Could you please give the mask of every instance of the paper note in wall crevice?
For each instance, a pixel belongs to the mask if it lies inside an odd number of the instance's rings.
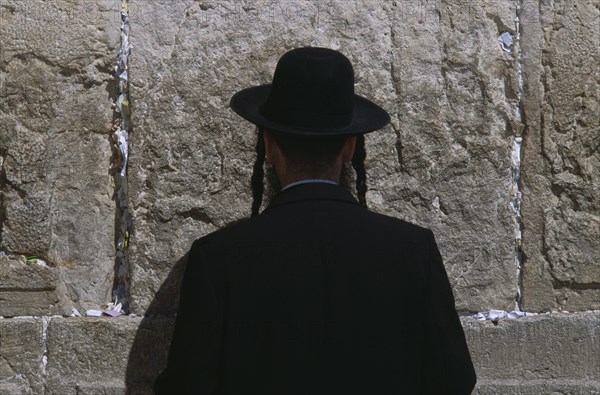
[[[512,51],[513,39],[512,35],[508,32],[504,32],[497,39],[500,43],[503,50],[510,53]]]

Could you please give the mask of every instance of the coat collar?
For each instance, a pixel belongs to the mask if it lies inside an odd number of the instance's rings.
[[[293,186],[278,193],[271,201],[265,211],[271,208],[295,202],[310,200],[335,200],[358,205],[358,203],[351,193],[345,188],[341,186],[324,183],[307,183]]]

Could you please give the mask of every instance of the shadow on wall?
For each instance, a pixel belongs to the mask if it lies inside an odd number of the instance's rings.
[[[174,313],[177,309],[179,298],[179,292],[187,257],[187,255],[178,260],[156,294],[139,326],[129,355],[125,380],[128,394],[136,395],[141,394],[153,394],[152,386],[154,381],[160,372],[165,368],[175,320]]]

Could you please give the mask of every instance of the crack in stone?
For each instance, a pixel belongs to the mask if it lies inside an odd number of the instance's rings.
[[[499,34],[503,32],[510,32],[508,33],[514,34],[515,33],[515,29],[513,29],[506,25],[497,14],[492,14],[488,12],[487,14],[486,12],[486,17],[490,18],[496,25],[497,30]]]
[[[6,173],[5,166],[5,159],[7,152],[5,149],[0,151],[0,157],[1,161],[0,166],[0,251],[2,251],[3,226],[4,224],[6,213],[6,208],[4,204],[4,188],[7,183]]]
[[[395,77],[396,73],[395,64],[395,60],[396,48],[395,43],[396,37],[394,28],[392,24],[390,24],[390,42],[391,46],[390,57],[390,75],[392,86],[394,89],[396,100],[396,106],[398,102],[397,102],[401,97],[401,90],[399,86],[398,82]],[[404,168],[404,163],[403,152],[404,146],[402,142],[402,138],[401,133],[398,127],[397,128],[393,120],[390,124],[396,135],[396,142],[395,146],[397,153],[397,160],[398,158],[400,172],[403,172]]]
[[[169,56],[169,59],[172,59],[177,50],[178,42],[180,37],[181,31],[181,29],[186,20],[190,15],[190,11],[195,1],[191,1],[186,5],[185,10],[183,16],[180,23],[177,25],[177,29],[174,37],[173,44],[173,48]]]
[[[397,138],[395,146],[397,153],[397,157],[399,164],[399,168],[400,172],[404,172],[404,159],[403,155],[404,145],[402,144],[402,140],[401,136],[400,131],[393,123],[390,123],[397,137]]]
[[[12,373],[12,378],[24,379],[26,382],[18,386],[18,389],[24,393],[32,393],[32,382],[34,378],[27,376],[24,377],[23,374],[19,373],[21,366],[17,363],[15,367],[15,363],[11,363],[10,359],[0,355],[0,361],[3,361],[5,366],[9,368]]]
[[[21,52],[14,55],[12,59],[18,59],[23,61],[27,61],[32,58],[38,60],[47,65],[51,67],[60,69],[59,73],[62,75],[70,75],[74,74],[79,73],[80,69],[60,65],[46,57],[41,55],[38,53],[31,51],[27,52]],[[10,61],[6,62],[10,64]]]
[[[85,89],[89,89],[95,86],[100,86],[113,80],[110,68],[105,65],[93,63],[84,67],[78,68],[61,65],[38,53],[30,51],[16,54],[8,60],[0,63],[0,70],[5,71],[8,65],[15,59],[26,61],[33,59],[40,61],[51,68],[58,69],[57,74],[67,78],[72,77],[76,77],[76,83],[81,84]],[[92,78],[87,74],[86,69],[89,66],[93,66],[99,73],[108,75],[107,77],[99,79]],[[9,95],[3,95],[0,97],[8,97]],[[18,93],[15,93],[10,95],[15,95]]]
[[[27,288],[19,287],[4,287],[0,288],[1,292],[9,292],[30,293],[37,293],[45,291],[55,291],[56,287],[51,286],[41,287],[36,287],[28,286]]]
[[[54,232],[55,232],[54,225],[54,219],[55,217],[53,207],[55,200],[55,196],[57,179],[55,177],[49,189],[50,191],[50,196],[48,202],[48,206],[50,210],[49,219],[49,223],[48,228],[50,231],[48,237],[48,245],[49,247],[47,255],[50,255],[50,250],[53,246]],[[46,260],[51,267],[55,267],[58,265],[53,264],[46,256]],[[54,147],[50,147],[48,149],[50,150]]]
[[[548,121],[544,111],[540,111],[540,141],[541,153],[543,157],[549,165],[551,174],[554,175],[556,172],[554,161],[548,151],[548,143],[546,133],[547,128],[550,128],[555,110],[555,108],[551,96],[546,93],[551,92],[551,87],[553,79],[551,74],[548,73],[548,69],[554,70],[552,63],[547,50],[542,49],[541,54],[541,58],[542,72],[540,76],[541,84],[542,88],[541,97],[545,98],[544,104],[546,104],[550,109],[548,116]],[[554,29],[547,34],[542,35],[545,44],[545,48],[551,47],[552,36]],[[540,4],[539,9],[539,17],[542,22],[546,17],[544,9]]]
[[[192,209],[176,214],[184,218],[190,218],[204,223],[209,224],[216,226],[216,225],[213,220],[203,209],[199,208],[192,208]]]
[[[4,190],[4,187],[7,186],[11,187],[18,194],[21,199],[25,198],[27,194],[23,189],[18,186],[30,183],[31,182],[22,182],[18,184],[10,180],[9,181],[4,170],[3,168],[0,174],[0,190]]]
[[[579,283],[573,281],[554,280],[552,283],[554,289],[563,289],[565,288],[578,291],[593,290],[600,290],[600,282]]]

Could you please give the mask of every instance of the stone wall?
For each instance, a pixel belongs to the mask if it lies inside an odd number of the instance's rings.
[[[2,1],[0,32],[2,39],[0,93],[0,162],[2,166],[0,190],[0,249],[5,255],[0,258],[3,279],[0,288],[0,316],[70,314],[72,308],[91,308],[110,301],[114,274],[115,250],[113,189],[109,172],[111,161],[111,144],[108,133],[113,115],[111,107],[116,86],[112,72],[119,45],[119,11],[114,1],[72,2]],[[36,256],[44,266],[32,270],[14,261],[18,255]]]
[[[434,229],[455,294],[479,378],[478,394],[600,393],[600,252],[600,1],[502,0],[294,1],[96,0],[74,1],[0,0],[0,317],[0,394],[76,394],[149,393],[152,380],[165,365],[186,251],[194,239],[249,215],[251,165],[254,159],[255,129],[227,108],[231,95],[243,87],[269,82],[278,57],[291,48],[308,45],[330,47],[346,53],[355,67],[357,92],[381,104],[392,116],[391,126],[367,136],[368,203],[371,209]],[[116,295],[130,317],[69,317],[90,309],[103,309]],[[113,132],[129,132],[129,145]],[[513,311],[510,319],[490,310]]]

